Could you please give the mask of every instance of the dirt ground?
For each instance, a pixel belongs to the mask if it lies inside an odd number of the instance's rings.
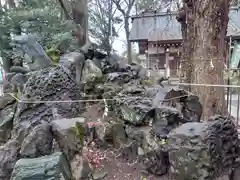
[[[107,150],[105,151],[97,149],[92,149],[95,154],[99,159],[99,167],[96,168],[96,171],[101,173],[99,174],[106,173],[108,174],[102,179],[107,180],[168,180],[172,179],[167,176],[169,175],[157,177],[155,176],[146,174],[142,169],[139,164],[135,163],[131,164],[128,163],[120,157],[118,152],[116,151],[118,150]]]
[[[119,152],[116,150],[103,150],[92,147],[88,147],[92,152],[92,156],[99,161],[98,163],[100,164],[98,168],[96,168],[96,171],[104,172],[108,172],[104,180],[171,180],[171,178],[167,176],[169,175],[158,177],[156,177],[152,175],[146,175],[143,171],[141,167],[137,163],[133,164],[130,164],[126,162],[126,161],[119,157]],[[101,119],[103,115],[103,112],[99,109],[99,105],[94,105],[90,108],[89,108],[85,114],[85,117],[91,119]]]

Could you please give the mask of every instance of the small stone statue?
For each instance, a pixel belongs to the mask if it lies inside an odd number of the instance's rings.
[[[46,68],[52,65],[52,61],[51,60],[46,53],[43,48],[37,41],[33,35],[27,34],[25,35],[23,35],[15,36],[13,40],[16,44],[19,49],[26,55],[26,54],[30,57],[29,59],[27,58],[24,59],[25,63],[28,65],[30,70],[32,71],[41,69]]]

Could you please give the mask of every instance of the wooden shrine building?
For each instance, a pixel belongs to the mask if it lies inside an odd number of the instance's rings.
[[[147,67],[151,68],[151,69],[155,68],[160,69],[165,69],[169,68],[172,76],[176,75],[180,64],[180,58],[181,44],[182,38],[181,25],[176,19],[177,12],[165,13],[153,11],[151,12],[145,12],[135,16],[132,16],[132,27],[129,40],[138,44],[139,50],[139,54],[146,55]],[[228,41],[231,37],[232,42],[240,40],[240,12],[238,8],[231,7],[229,14],[229,21],[227,33]]]

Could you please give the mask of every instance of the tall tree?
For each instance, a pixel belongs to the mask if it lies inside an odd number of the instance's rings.
[[[117,9],[113,2],[108,0],[96,0],[89,3],[89,31],[90,35],[96,39],[99,46],[100,46],[109,53],[111,52],[112,48],[113,39],[114,37],[118,37],[118,33],[116,28],[115,26],[116,24],[120,24],[122,21],[121,17],[116,13]]]
[[[127,44],[128,63],[130,64],[132,63],[131,50],[132,49],[131,46],[131,42],[129,41],[130,33],[130,29],[129,22],[130,14],[133,8],[135,1],[136,0],[113,0],[113,1],[117,7],[118,10],[122,13],[124,20],[124,27],[126,36]]]
[[[91,44],[88,33],[88,0],[70,0],[72,1],[66,0],[58,0],[67,19],[71,18],[72,21],[73,19],[74,24],[73,24],[75,28],[74,29],[72,32],[73,37],[76,37],[78,40],[78,44],[81,48],[83,51],[87,51],[89,47]],[[71,12],[68,12],[68,9],[70,9],[66,7],[67,5],[71,8]]]
[[[81,33],[76,35],[76,36],[79,40],[79,45],[82,46],[86,44],[88,40],[88,0],[73,0],[72,2],[71,0],[72,12],[74,22],[78,25],[78,30],[80,30],[76,33]]]
[[[183,41],[183,46],[187,46],[186,52],[187,50],[189,60],[192,64],[190,76],[191,78],[191,83],[202,84],[204,85],[200,86],[194,86],[190,88],[192,92],[199,96],[200,100],[204,107],[203,112],[203,119],[207,119],[211,115],[226,113],[225,102],[224,88],[220,87],[208,87],[203,84],[209,84],[213,85],[224,84],[223,78],[224,62],[226,55],[226,38],[227,28],[229,17],[228,18],[230,3],[231,0],[183,0],[183,7],[184,13],[182,13],[182,18],[187,24],[186,29],[187,37],[186,41]]]

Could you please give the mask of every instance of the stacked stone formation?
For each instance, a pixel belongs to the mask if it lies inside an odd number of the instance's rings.
[[[129,95],[119,96],[119,99],[116,99],[116,103],[120,104],[114,108],[117,111],[115,112],[120,112],[122,119],[134,125],[143,125],[148,123],[149,121],[148,117],[150,112],[152,108],[151,104],[152,102],[149,98],[142,96],[132,96],[131,94],[127,94]]]
[[[183,119],[180,111],[174,108],[164,106],[160,106],[162,107],[155,108],[155,112],[154,118],[152,124],[152,128],[148,133],[148,134],[144,136],[143,146],[144,154],[140,156],[140,162],[143,168],[149,172],[154,174],[157,175],[163,175],[167,173],[169,166],[168,148],[167,137],[168,133],[173,129],[181,124],[182,124]]]
[[[162,87],[161,92],[156,84],[144,84],[140,77],[136,77],[138,68],[133,68],[130,72],[127,66],[114,62],[101,61],[99,66],[91,69],[91,66],[84,66],[92,73],[83,73],[84,79],[88,79],[86,74],[92,74],[97,77],[102,72],[101,82],[95,78],[90,78],[89,83],[86,84],[82,93],[75,81],[75,70],[72,62],[55,67],[48,68],[40,71],[37,71],[30,75],[20,100],[72,100],[98,98],[115,98],[116,101],[107,101],[108,111],[108,116],[102,125],[94,125],[92,129],[95,138],[113,146],[118,148],[123,147],[124,153],[130,162],[134,162],[138,158],[146,170],[151,173],[158,175],[162,175],[166,173],[171,163],[171,171],[176,180],[191,180],[204,178],[212,180],[213,176],[226,169],[231,166],[236,156],[236,133],[235,128],[231,121],[220,117],[214,117],[210,122],[202,123],[189,123],[182,125],[187,122],[192,122],[199,121],[202,109],[201,105],[195,96],[191,96],[183,90],[172,90]],[[81,146],[78,146],[74,132],[69,124],[63,123],[69,121],[74,122],[73,118],[81,114],[91,104],[96,104],[102,111],[106,106],[105,102],[79,103],[72,102],[70,103],[49,103],[31,104],[19,103],[14,117],[9,117],[12,126],[6,129],[4,125],[4,134],[13,129],[13,133],[11,138],[16,137],[19,142],[20,152],[15,147],[10,151],[12,145],[8,143],[1,147],[2,156],[0,156],[2,163],[0,167],[0,178],[7,179],[5,174],[11,175],[12,169],[16,161],[20,158],[30,157],[38,161],[37,157],[46,155],[60,150],[65,153],[66,158],[69,162],[77,157],[76,154],[81,157]],[[50,130],[41,125],[46,122],[50,123]],[[108,72],[102,69],[107,66],[112,67],[114,64],[115,68],[111,68]],[[14,104],[14,102],[5,104],[1,111],[4,111],[6,107]],[[47,146],[52,141],[57,143],[57,147]],[[5,136],[0,143],[5,143],[10,137]],[[14,172],[18,171],[19,163],[17,162]],[[3,169],[7,163],[12,165],[7,169]],[[8,118],[5,114],[2,114],[4,121]],[[33,177],[30,172],[25,179]],[[24,136],[20,133],[19,129],[24,131]],[[164,99],[173,99],[167,101],[163,103]],[[40,142],[43,142],[42,146],[47,148],[41,148]],[[68,56],[65,60],[71,61]],[[184,95],[184,98],[177,97]],[[25,165],[21,164],[24,170]],[[109,117],[113,117],[110,122]],[[92,55],[88,58],[93,59]],[[48,156],[49,160],[53,157]],[[77,168],[76,173],[80,172]],[[148,125],[152,123],[152,127]],[[17,176],[13,173],[13,177]],[[19,137],[23,138],[21,141]]]
[[[160,106],[162,107],[155,108],[155,113],[153,121],[153,130],[154,134],[160,138],[162,137],[166,137],[169,132],[173,129],[177,127],[184,122],[184,120],[182,116],[180,111],[178,109],[165,106]]]
[[[210,120],[206,122],[202,123],[198,123],[194,122],[190,123],[186,123],[175,129],[170,133],[168,141],[169,149],[170,172],[174,179],[179,180],[197,180],[201,179],[212,180],[221,173],[230,169],[233,165],[235,160],[238,155],[238,139],[237,132],[235,126],[232,121],[226,118],[220,117],[215,117]]]

